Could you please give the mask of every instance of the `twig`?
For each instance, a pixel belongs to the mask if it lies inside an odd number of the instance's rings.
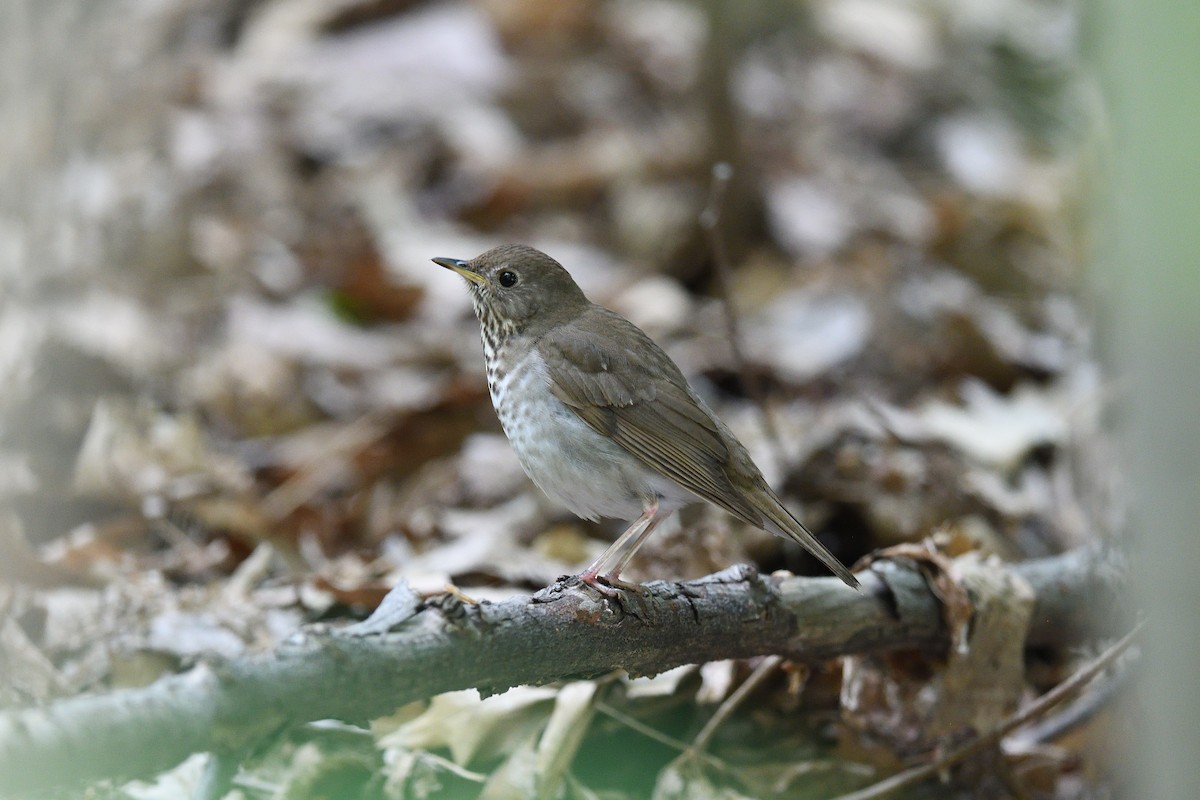
[[[900,789],[913,786],[937,775],[952,766],[996,745],[1005,735],[1041,715],[1080,689],[1109,666],[1128,649],[1144,626],[1144,621],[1139,621],[1133,629],[1103,653],[1025,708],[1013,714],[990,731],[951,751],[935,761],[904,771],[863,789],[839,796],[834,800],[873,800],[884,797]]]
[[[694,746],[668,735],[601,701],[596,703],[596,710],[644,736],[682,753],[690,753]],[[701,751],[694,754],[718,769],[728,771],[729,767],[722,759]]]
[[[729,717],[751,692],[761,684],[779,665],[783,659],[778,656],[768,656],[752,672],[750,676],[725,700],[693,740],[691,750],[698,753],[704,751],[715,732]]]
[[[757,408],[760,424],[779,471],[785,471],[788,461],[764,388],[751,371],[743,347],[740,320],[734,301],[732,267],[720,224],[726,194],[733,176],[733,167],[727,162],[721,161],[712,166],[712,183],[707,204],[700,216],[700,224],[707,238],[716,272],[730,349],[743,389]]]
[[[1102,678],[1084,694],[1056,714],[1017,734],[1016,739],[1021,743],[1043,744],[1060,738],[1067,733],[1090,720],[1127,686],[1130,678],[1134,671],[1133,667],[1126,667]]]

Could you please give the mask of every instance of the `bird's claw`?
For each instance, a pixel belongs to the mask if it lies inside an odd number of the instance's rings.
[[[602,576],[590,571],[585,571],[577,576],[578,580],[608,598],[617,599],[623,591],[629,592],[642,593],[643,587],[639,584],[621,580],[617,577],[606,575]]]

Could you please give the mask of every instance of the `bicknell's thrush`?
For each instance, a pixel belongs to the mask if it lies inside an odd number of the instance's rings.
[[[488,251],[469,261],[436,257],[433,261],[465,278],[480,325],[490,394],[501,424],[526,473],[542,491],[583,518],[637,518],[609,549],[578,576],[594,587],[599,576],[614,583],[639,547],[659,523],[677,509],[701,499],[713,503],[744,521],[802,545],[852,588],[859,582],[781,503],[741,443],[696,394],[671,358],[638,328],[618,314],[590,302],[565,269],[548,255],[526,246],[506,245]]]

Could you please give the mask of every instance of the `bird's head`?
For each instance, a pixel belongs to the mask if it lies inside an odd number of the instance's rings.
[[[504,245],[487,251],[468,261],[434,257],[434,262],[461,275],[467,282],[476,313],[483,326],[505,336],[518,332],[533,335],[575,317],[588,306],[589,302],[566,270],[553,258],[533,248],[521,245]]]

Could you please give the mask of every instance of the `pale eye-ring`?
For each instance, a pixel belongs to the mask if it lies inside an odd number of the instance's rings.
[[[504,270],[498,277],[499,284],[506,288],[510,288],[516,285],[518,281],[518,277],[516,273],[509,270]]]

